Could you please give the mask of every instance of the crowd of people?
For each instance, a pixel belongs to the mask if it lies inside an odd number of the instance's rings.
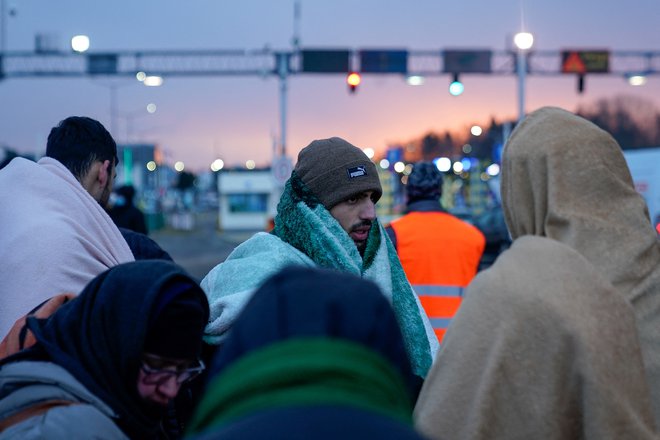
[[[502,204],[512,243],[486,270],[479,270],[486,242],[480,230],[448,213],[441,207],[442,175],[432,163],[415,163],[407,185],[407,211],[401,218],[383,225],[375,213],[382,189],[376,168],[363,151],[342,138],[318,139],[302,149],[278,204],[273,230],[256,234],[236,248],[198,283],[146,234],[146,227],[129,212],[134,189],[122,188],[123,201],[108,212],[118,161],[115,141],[99,122],[87,117],[67,117],[49,132],[46,156],[35,162],[16,157],[0,173],[0,280],[0,439],[307,439],[311,438],[462,439],[658,439],[660,396],[660,244],[642,197],[636,192],[620,147],[607,132],[568,111],[546,106],[528,115],[515,129],[502,155]]]

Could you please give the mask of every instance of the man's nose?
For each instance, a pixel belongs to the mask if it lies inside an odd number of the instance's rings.
[[[373,221],[376,217],[376,212],[375,203],[370,199],[366,199],[363,204],[360,211],[360,220],[369,220]]]
[[[165,382],[161,383],[158,387],[159,392],[169,398],[174,399],[178,393],[181,386],[177,381],[175,376],[170,376]]]

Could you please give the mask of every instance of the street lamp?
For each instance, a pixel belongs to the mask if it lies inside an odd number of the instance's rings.
[[[88,36],[84,35],[77,35],[71,38],[71,47],[73,51],[80,53],[86,52],[90,46],[90,40]]]
[[[526,56],[528,51],[533,45],[534,39],[532,34],[527,32],[519,32],[514,37],[514,43],[518,49],[517,56],[517,71],[519,91],[519,108],[518,123],[525,117],[525,79],[527,68]]]

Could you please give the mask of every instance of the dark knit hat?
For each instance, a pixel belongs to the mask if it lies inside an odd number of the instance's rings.
[[[208,305],[204,303],[205,298],[198,287],[189,283],[177,282],[166,287],[160,295],[156,304],[148,327],[144,350],[146,352],[168,358],[177,359],[191,359],[199,357],[201,352],[203,332],[208,320]]]
[[[437,169],[436,165],[431,162],[419,162],[413,165],[413,169],[408,179],[406,188],[409,202],[417,200],[437,200],[441,197],[443,178],[442,173]]]
[[[301,150],[294,170],[298,176],[328,210],[337,204],[361,192],[374,191],[374,200],[377,201],[383,194],[376,167],[361,149],[338,137],[333,137],[328,139],[315,140]]]

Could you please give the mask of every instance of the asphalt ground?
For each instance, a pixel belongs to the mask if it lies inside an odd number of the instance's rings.
[[[166,227],[152,232],[148,235],[159,244],[164,250],[168,252],[175,262],[180,265],[199,281],[214,267],[225,260],[234,248],[257,232],[252,230],[238,231],[222,231],[217,229],[217,212],[212,212],[194,213],[194,226],[189,230],[175,229],[171,227]]]

